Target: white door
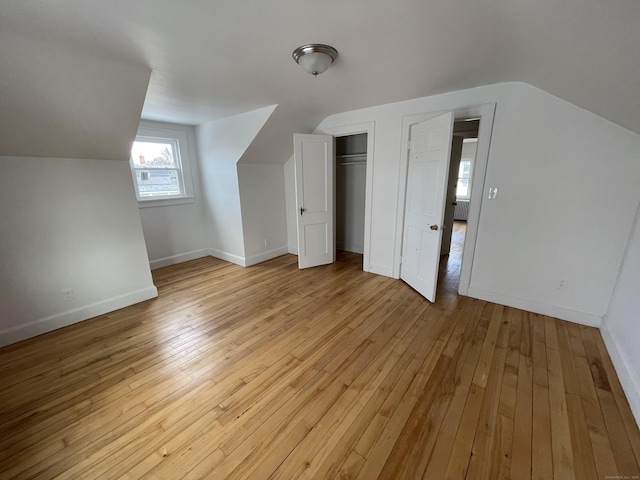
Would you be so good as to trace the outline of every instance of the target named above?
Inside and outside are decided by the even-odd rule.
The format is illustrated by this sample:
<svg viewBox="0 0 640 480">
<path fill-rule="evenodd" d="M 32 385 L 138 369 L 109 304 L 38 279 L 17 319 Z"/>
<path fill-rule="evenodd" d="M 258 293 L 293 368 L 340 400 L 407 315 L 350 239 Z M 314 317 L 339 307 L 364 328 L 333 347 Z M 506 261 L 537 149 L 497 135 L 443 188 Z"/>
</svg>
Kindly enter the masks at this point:
<svg viewBox="0 0 640 480">
<path fill-rule="evenodd" d="M 334 208 L 334 145 L 332 136 L 322 135 L 294 134 L 294 158 L 296 185 L 296 197 L 298 240 L 298 259 L 299 269 L 333 263 L 335 259 Z"/>
<path fill-rule="evenodd" d="M 407 180 L 407 186 L 403 236 L 401 278 L 430 301 L 435 301 L 444 215 L 453 126 L 453 113 L 451 112 L 414 125 L 410 128 L 410 145 Z"/>
</svg>

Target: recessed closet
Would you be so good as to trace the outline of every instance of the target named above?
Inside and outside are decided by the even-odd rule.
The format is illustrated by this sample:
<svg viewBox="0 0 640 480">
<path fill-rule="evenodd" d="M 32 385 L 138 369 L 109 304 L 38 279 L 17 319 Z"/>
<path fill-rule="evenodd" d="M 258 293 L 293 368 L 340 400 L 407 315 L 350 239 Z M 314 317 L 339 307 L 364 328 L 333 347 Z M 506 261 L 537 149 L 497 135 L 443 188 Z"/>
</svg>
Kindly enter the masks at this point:
<svg viewBox="0 0 640 480">
<path fill-rule="evenodd" d="M 335 217 L 336 225 L 336 249 L 362 254 L 364 250 L 365 207 L 367 144 L 367 133 L 336 137 L 336 192 L 335 203 L 336 213 Z"/>
</svg>

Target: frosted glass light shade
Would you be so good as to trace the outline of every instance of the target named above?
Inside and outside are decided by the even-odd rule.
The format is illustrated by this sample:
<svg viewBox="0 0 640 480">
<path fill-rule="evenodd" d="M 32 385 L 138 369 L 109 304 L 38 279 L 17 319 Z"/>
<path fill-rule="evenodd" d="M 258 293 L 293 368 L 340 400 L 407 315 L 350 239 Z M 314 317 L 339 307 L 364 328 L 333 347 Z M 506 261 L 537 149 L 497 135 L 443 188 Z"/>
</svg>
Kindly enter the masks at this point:
<svg viewBox="0 0 640 480">
<path fill-rule="evenodd" d="M 338 53 L 334 48 L 327 45 L 315 44 L 309 44 L 297 48 L 292 55 L 295 61 L 307 72 L 315 76 L 324 72 L 327 70 L 337 57 Z"/>
</svg>

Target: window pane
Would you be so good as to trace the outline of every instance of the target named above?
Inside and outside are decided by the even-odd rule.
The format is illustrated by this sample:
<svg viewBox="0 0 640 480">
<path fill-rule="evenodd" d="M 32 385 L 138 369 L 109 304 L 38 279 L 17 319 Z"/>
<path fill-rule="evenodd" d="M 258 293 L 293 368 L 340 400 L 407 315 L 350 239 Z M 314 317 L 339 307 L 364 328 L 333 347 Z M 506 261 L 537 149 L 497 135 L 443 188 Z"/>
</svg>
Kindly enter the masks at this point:
<svg viewBox="0 0 640 480">
<path fill-rule="evenodd" d="M 135 168 L 143 168 L 147 167 L 160 168 L 171 168 L 175 169 L 177 167 L 175 158 L 174 147 L 172 143 L 158 142 L 135 141 L 132 150 L 132 160 Z"/>
<path fill-rule="evenodd" d="M 469 197 L 469 179 L 467 179 L 459 178 L 457 184 L 456 193 L 456 197 L 459 198 L 465 198 Z"/>
<path fill-rule="evenodd" d="M 136 169 L 135 172 L 137 185 L 140 197 L 157 197 L 173 195 L 180 195 L 179 179 L 177 170 L 150 170 Z"/>
<path fill-rule="evenodd" d="M 458 177 L 461 178 L 470 178 L 471 162 L 469 161 L 461 161 L 460 164 L 459 169 L 459 173 Z"/>
</svg>

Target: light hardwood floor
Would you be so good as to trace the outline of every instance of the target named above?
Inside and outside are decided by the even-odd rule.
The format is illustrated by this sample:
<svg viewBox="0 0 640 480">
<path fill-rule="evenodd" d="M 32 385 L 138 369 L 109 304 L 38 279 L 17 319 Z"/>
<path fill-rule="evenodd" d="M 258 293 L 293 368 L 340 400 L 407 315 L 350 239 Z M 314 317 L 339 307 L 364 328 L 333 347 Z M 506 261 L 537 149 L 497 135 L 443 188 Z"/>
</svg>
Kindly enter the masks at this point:
<svg viewBox="0 0 640 480">
<path fill-rule="evenodd" d="M 359 478 L 364 479 L 603 479 L 639 475 L 640 436 L 598 330 L 456 295 L 454 290 L 459 262 L 444 258 L 438 301 L 432 305 L 400 281 L 361 272 L 361 256 L 343 253 L 336 264 L 299 272 L 295 256 L 288 255 L 246 269 L 209 257 L 154 271 L 159 298 L 81 323 L 0 350 L 0 478 L 303 479 Z"/>
</svg>

